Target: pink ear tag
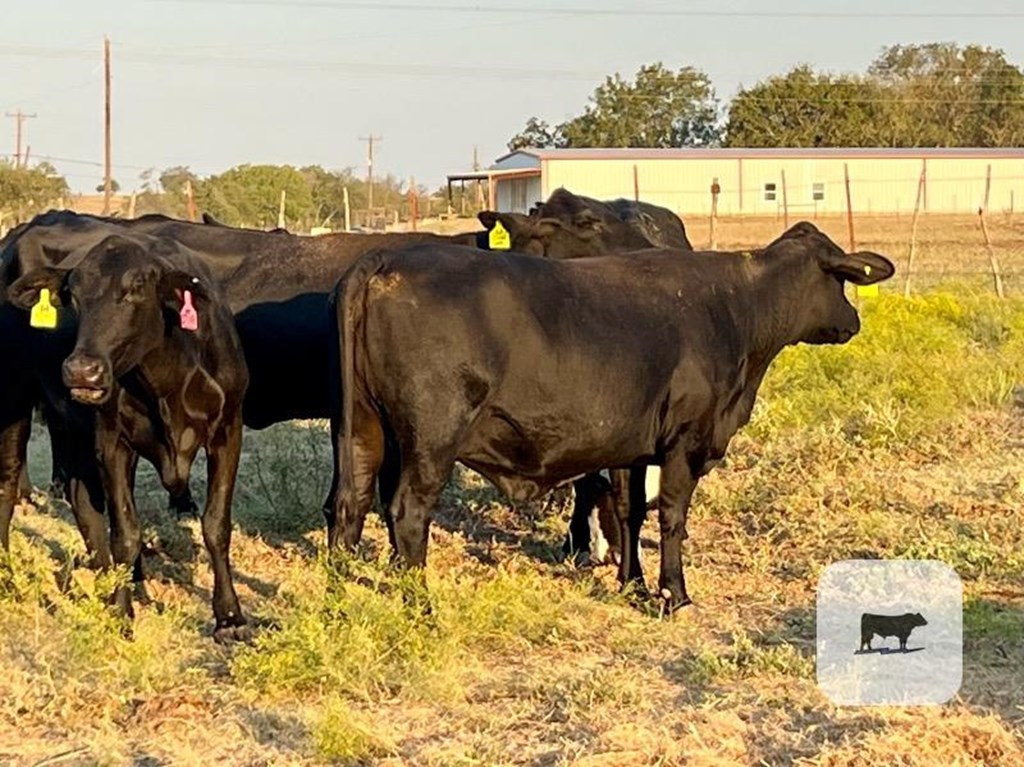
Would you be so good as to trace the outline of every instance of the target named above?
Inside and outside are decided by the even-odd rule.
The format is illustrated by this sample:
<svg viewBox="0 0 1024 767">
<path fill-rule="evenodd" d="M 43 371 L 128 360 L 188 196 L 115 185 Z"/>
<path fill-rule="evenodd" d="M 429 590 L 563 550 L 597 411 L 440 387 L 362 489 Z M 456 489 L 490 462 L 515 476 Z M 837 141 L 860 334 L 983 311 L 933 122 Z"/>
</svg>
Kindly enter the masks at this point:
<svg viewBox="0 0 1024 767">
<path fill-rule="evenodd" d="M 193 332 L 197 331 L 198 327 L 198 317 L 197 312 L 192 303 L 192 291 L 184 290 L 184 304 L 180 312 L 180 325 L 182 329 Z"/>
</svg>

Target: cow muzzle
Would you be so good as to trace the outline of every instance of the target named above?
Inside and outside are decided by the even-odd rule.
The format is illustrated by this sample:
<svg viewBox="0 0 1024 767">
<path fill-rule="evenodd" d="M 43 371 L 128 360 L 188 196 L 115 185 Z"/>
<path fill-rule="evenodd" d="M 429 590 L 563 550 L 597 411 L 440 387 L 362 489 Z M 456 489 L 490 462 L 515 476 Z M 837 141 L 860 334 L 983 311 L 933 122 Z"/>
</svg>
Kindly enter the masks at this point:
<svg viewBox="0 0 1024 767">
<path fill-rule="evenodd" d="M 65 360 L 62 367 L 62 377 L 65 384 L 69 389 L 73 399 L 84 404 L 95 405 L 103 404 L 110 397 L 111 381 L 108 365 L 101 359 L 81 354 L 74 354 Z"/>
</svg>

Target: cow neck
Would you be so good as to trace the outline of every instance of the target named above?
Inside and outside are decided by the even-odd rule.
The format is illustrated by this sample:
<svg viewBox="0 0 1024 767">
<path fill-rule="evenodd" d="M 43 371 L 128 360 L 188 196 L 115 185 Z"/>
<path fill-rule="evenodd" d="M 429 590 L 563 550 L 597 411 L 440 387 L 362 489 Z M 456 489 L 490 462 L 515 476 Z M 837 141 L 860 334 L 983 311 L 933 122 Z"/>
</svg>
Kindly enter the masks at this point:
<svg viewBox="0 0 1024 767">
<path fill-rule="evenodd" d="M 183 365 L 191 367 L 196 361 L 187 339 L 176 338 L 177 332 L 173 330 L 164 339 L 163 343 L 145 355 L 138 365 L 131 372 L 140 385 L 152 396 L 159 399 L 168 399 L 180 391 L 180 376 Z"/>
<path fill-rule="evenodd" d="M 744 327 L 744 334 L 748 341 L 748 379 L 760 381 L 772 361 L 785 347 L 799 342 L 807 332 L 801 322 L 800 269 L 792 257 L 775 253 L 767 255 L 761 254 L 749 257 L 749 264 L 744 265 L 749 310 L 740 314 Z"/>
</svg>

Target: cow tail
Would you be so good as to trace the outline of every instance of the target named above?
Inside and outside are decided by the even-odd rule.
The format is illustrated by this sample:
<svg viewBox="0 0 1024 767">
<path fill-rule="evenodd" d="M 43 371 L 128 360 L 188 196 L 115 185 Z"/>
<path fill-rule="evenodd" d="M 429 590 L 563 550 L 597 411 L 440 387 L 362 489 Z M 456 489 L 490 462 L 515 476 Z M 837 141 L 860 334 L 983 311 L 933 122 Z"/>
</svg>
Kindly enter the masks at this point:
<svg viewBox="0 0 1024 767">
<path fill-rule="evenodd" d="M 340 445 L 336 445 L 339 460 L 336 470 L 339 477 L 338 500 L 345 502 L 350 512 L 355 508 L 356 498 L 354 476 L 351 470 L 343 471 L 344 467 L 354 467 L 354 415 L 357 384 L 355 365 L 356 346 L 364 325 L 368 281 L 384 266 L 386 253 L 374 251 L 364 255 L 342 276 L 332 297 L 335 306 L 336 324 L 340 349 L 340 395 L 341 402 Z"/>
</svg>

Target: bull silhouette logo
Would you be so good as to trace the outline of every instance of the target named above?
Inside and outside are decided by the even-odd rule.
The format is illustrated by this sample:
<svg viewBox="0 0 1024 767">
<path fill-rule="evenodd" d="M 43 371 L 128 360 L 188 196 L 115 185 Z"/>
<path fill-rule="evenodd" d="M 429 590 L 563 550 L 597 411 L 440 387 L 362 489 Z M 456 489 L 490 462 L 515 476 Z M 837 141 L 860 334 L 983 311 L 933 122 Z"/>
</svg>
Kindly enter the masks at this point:
<svg viewBox="0 0 1024 767">
<path fill-rule="evenodd" d="M 862 613 L 861 618 L 861 641 L 860 648 L 856 653 L 877 652 L 885 653 L 894 651 L 888 648 L 881 648 L 874 650 L 871 646 L 871 641 L 875 635 L 884 638 L 896 636 L 899 641 L 899 651 L 903 653 L 912 652 L 925 648 L 907 649 L 907 641 L 914 628 L 929 625 L 921 613 L 908 613 L 892 616 L 867 613 Z"/>
</svg>

